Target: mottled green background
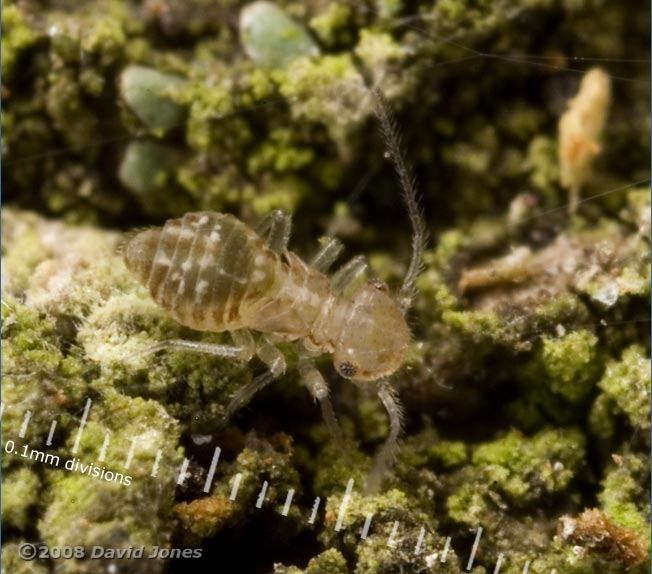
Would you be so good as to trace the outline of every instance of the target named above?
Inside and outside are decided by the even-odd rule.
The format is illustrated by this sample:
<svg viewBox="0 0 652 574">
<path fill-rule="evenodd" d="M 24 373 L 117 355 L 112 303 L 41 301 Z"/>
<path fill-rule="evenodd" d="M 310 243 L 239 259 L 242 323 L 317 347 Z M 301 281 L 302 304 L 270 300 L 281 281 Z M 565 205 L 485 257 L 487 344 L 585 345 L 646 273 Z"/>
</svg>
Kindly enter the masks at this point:
<svg viewBox="0 0 652 574">
<path fill-rule="evenodd" d="M 484 529 L 472 572 L 492 572 L 503 553 L 502 574 L 520 574 L 527 559 L 531 574 L 622 574 L 649 570 L 649 235 L 649 7 L 646 3 L 573 0 L 308 1 L 258 5 L 240 31 L 242 3 L 231 0 L 62 1 L 2 3 L 2 288 L 3 438 L 69 458 L 86 399 L 94 401 L 77 457 L 95 463 L 108 432 L 107 468 L 122 470 L 133 439 L 132 486 L 115 485 L 4 453 L 2 484 L 2 565 L 8 573 L 107 573 L 111 561 L 22 561 L 17 546 L 23 541 L 62 545 L 202 547 L 202 560 L 115 560 L 117 574 L 227 570 L 247 573 L 289 572 L 379 574 L 456 573 L 465 568 L 477 526 Z M 415 337 L 407 363 L 394 379 L 406 411 L 405 443 L 378 496 L 360 494 L 371 460 L 389 429 L 378 399 L 337 378 L 327 356 L 321 365 L 347 438 L 347 454 L 339 453 L 293 368 L 221 429 L 218 423 L 233 392 L 263 368 L 181 352 L 134 358 L 147 344 L 172 337 L 228 342 L 228 336 L 191 332 L 165 316 L 124 267 L 116 249 L 125 230 L 159 223 L 190 210 L 229 211 L 251 224 L 275 207 L 294 212 L 293 250 L 309 258 L 320 236 L 336 233 L 346 245 L 345 255 L 366 254 L 373 273 L 397 287 L 409 261 L 410 227 L 365 85 L 376 84 L 396 113 L 406 155 L 414 167 L 431 238 L 410 323 Z M 567 211 L 568 192 L 559 186 L 557 123 L 584 72 L 597 64 L 612 76 L 613 99 L 601 149 L 582 194 L 587 199 L 573 216 Z M 348 478 L 356 481 L 342 532 L 333 530 Z M 215 446 L 223 451 L 209 496 L 201 491 Z M 191 460 L 184 487 L 175 485 L 183 456 Z M 288 517 L 280 514 L 289 488 L 297 490 Z M 322 499 L 316 524 L 307 524 L 315 495 Z M 477 289 L 460 289 L 460 278 L 481 277 Z M 254 506 L 264 480 L 270 486 L 262 509 Z M 228 500 L 237 473 L 243 476 L 237 501 Z M 359 538 L 367 514 L 375 514 L 366 541 Z M 52 419 L 58 421 L 51 448 L 44 447 Z M 24 439 L 18 437 L 27 410 L 33 414 Z M 415 556 L 414 548 L 423 525 L 425 551 Z M 395 521 L 399 522 L 396 547 L 386 545 Z M 452 541 L 445 565 L 439 560 L 446 536 Z M 158 449 L 161 453 L 158 477 L 149 476 Z M 291 368 L 297 350 L 284 346 Z"/>
</svg>

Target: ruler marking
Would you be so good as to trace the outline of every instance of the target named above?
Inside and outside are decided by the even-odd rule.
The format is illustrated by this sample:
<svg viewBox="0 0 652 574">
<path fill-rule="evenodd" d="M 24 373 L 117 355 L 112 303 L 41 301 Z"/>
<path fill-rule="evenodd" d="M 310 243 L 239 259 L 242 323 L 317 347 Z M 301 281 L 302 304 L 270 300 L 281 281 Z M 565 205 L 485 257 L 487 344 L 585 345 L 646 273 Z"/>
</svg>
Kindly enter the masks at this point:
<svg viewBox="0 0 652 574">
<path fill-rule="evenodd" d="M 48 436 L 46 440 L 46 446 L 51 446 L 52 444 L 54 433 L 57 425 L 57 421 L 53 420 L 51 424 Z"/>
<path fill-rule="evenodd" d="M 370 526 L 373 516 L 373 514 L 368 514 L 366 517 L 365 521 L 361 535 L 362 540 L 366 539 L 369 531 Z"/>
<path fill-rule="evenodd" d="M 72 454 L 76 454 L 80 444 L 84 427 L 85 427 L 89 412 L 93 401 L 89 398 L 86 402 L 80 423 L 78 431 L 76 437 L 72 450 Z"/>
<path fill-rule="evenodd" d="M 482 535 L 483 529 L 482 527 L 478 526 L 475 539 L 473 545 L 469 559 L 466 569 L 468 571 L 472 570 L 473 564 L 477 550 L 479 545 L 480 539 Z"/>
<path fill-rule="evenodd" d="M 320 497 L 316 497 L 313 506 L 311 515 L 308 521 L 308 524 L 314 524 L 318 510 L 320 503 Z"/>
<path fill-rule="evenodd" d="M 529 559 L 528 561 L 525 562 L 524 567 L 522 573 L 523 574 L 528 574 L 530 563 Z"/>
<path fill-rule="evenodd" d="M 184 457 L 183 461 L 180 467 L 179 473 L 177 479 L 177 485 L 183 485 L 187 475 L 187 471 L 189 463 L 189 459 L 185 457 Z"/>
<path fill-rule="evenodd" d="M 420 531 L 416 545 L 414 551 L 415 555 L 419 555 L 421 553 L 422 549 L 421 547 L 424 539 L 425 533 L 425 527 L 422 526 L 420 530 Z"/>
<path fill-rule="evenodd" d="M 106 458 L 107 451 L 110 439 L 109 437 L 109 433 L 106 433 L 101 449 L 98 460 L 100 462 L 104 462 Z"/>
<path fill-rule="evenodd" d="M 344 497 L 340 506 L 339 512 L 335 528 L 335 532 L 341 530 L 344 518 L 347 508 L 353 487 L 354 479 L 350 478 L 348 482 Z"/>
<path fill-rule="evenodd" d="M 390 548 L 394 548 L 396 544 L 395 537 L 397 533 L 399 524 L 396 520 L 393 524 L 392 530 L 389 537 L 387 544 Z"/>
<path fill-rule="evenodd" d="M 158 469 L 162 454 L 162 451 L 159 449 L 156 454 L 155 460 L 152 468 L 151 475 L 152 477 L 156 477 L 158 473 Z"/>
<path fill-rule="evenodd" d="M 136 441 L 135 437 L 134 439 L 131 439 L 131 446 L 128 452 L 127 457 L 125 463 L 125 469 L 129 469 L 130 466 L 132 461 L 135 449 Z"/>
<path fill-rule="evenodd" d="M 20 438 L 24 438 L 26 434 L 27 428 L 31 418 L 32 414 L 30 410 L 29 410 L 25 413 L 24 417 L 21 428 L 20 427 L 19 436 Z"/>
<path fill-rule="evenodd" d="M 236 500 L 237 495 L 241 479 L 242 479 L 242 474 L 238 473 L 235 477 L 234 483 L 232 489 L 230 496 L 230 500 Z"/>
<path fill-rule="evenodd" d="M 264 481 L 263 485 L 261 489 L 255 506 L 260 509 L 262 506 L 264 501 L 268 486 L 268 481 Z"/>
<path fill-rule="evenodd" d="M 445 563 L 450 546 L 451 541 L 451 537 L 446 537 L 445 542 L 444 548 L 442 552 L 442 555 L 440 561 L 441 563 Z"/>
<path fill-rule="evenodd" d="M 501 553 L 499 553 L 494 571 L 494 574 L 498 574 L 500 573 L 500 569 L 504 560 L 504 555 Z"/>
<path fill-rule="evenodd" d="M 216 447 L 213 455 L 208 474 L 203 489 L 204 493 L 208 493 L 211 487 L 217 465 L 220 457 L 221 451 L 220 447 Z"/>
<path fill-rule="evenodd" d="M 288 492 L 284 505 L 282 512 L 283 517 L 288 515 L 291 504 L 295 490 L 291 488 Z"/>
</svg>

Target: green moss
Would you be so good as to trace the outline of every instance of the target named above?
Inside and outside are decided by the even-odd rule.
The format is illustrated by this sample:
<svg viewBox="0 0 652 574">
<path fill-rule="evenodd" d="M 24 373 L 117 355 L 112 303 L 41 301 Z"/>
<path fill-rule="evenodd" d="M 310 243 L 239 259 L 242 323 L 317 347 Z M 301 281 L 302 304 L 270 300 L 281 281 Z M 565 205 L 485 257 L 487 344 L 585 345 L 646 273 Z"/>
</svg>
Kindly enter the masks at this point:
<svg viewBox="0 0 652 574">
<path fill-rule="evenodd" d="M 532 357 L 524 369 L 523 375 L 528 380 L 523 384 L 539 385 L 543 384 L 554 394 L 561 397 L 565 400 L 574 403 L 584 401 L 591 391 L 600 370 L 600 363 L 597 356 L 597 348 L 598 338 L 592 333 L 584 329 L 566 334 L 561 338 L 544 337 L 541 342 L 536 348 Z"/>
<path fill-rule="evenodd" d="M 468 456 L 467 447 L 463 441 L 440 441 L 434 445 L 429 447 L 427 452 L 430 459 L 437 464 L 442 465 L 445 469 L 449 469 L 460 466 L 468 461 Z"/>
<path fill-rule="evenodd" d="M 36 31 L 30 24 L 26 15 L 20 7 L 16 5 L 8 4 L 3 7 L 2 14 L 2 28 L 3 32 L 2 37 L 2 75 L 5 82 L 14 74 L 16 65 L 23 52 L 27 51 L 39 39 L 39 35 Z"/>
<path fill-rule="evenodd" d="M 580 545 L 565 538 L 558 517 L 582 515 L 586 505 L 599 505 L 612 522 L 647 540 L 648 486 L 648 324 L 640 322 L 649 309 L 649 189 L 623 187 L 647 176 L 649 110 L 646 86 L 636 82 L 618 82 L 600 158 L 577 214 L 568 218 L 559 182 L 556 124 L 576 78 L 565 69 L 585 53 L 609 62 L 639 59 L 649 31 L 633 2 L 596 7 L 580 0 L 529 0 L 523 3 L 453 0 L 407 3 L 401 0 L 261 3 L 147 1 L 136 9 L 122 0 L 102 0 L 59 8 L 26 2 L 3 9 L 3 187 L 6 203 L 93 227 L 76 227 L 3 208 L 3 427 L 5 439 L 17 440 L 27 409 L 33 414 L 23 443 L 43 444 L 55 419 L 52 452 L 69 458 L 86 399 L 93 401 L 77 456 L 96 463 L 107 435 L 106 468 L 123 469 L 133 443 L 129 488 L 5 455 L 4 569 L 11 572 L 41 571 L 41 563 L 19 560 L 16 546 L 26 536 L 50 543 L 216 545 L 245 559 L 253 536 L 268 541 L 254 568 L 293 572 L 389 573 L 460 572 L 454 549 L 466 557 L 478 524 L 484 529 L 473 572 L 492 572 L 503 553 L 502 574 L 519 574 L 530 559 L 530 573 L 617 574 L 646 570 L 590 544 Z M 336 379 L 327 356 L 320 363 L 347 441 L 339 450 L 293 370 L 298 346 L 285 343 L 290 372 L 224 425 L 225 404 L 264 367 L 181 352 L 140 353 L 159 341 L 177 338 L 230 344 L 229 334 L 195 332 L 175 324 L 125 269 L 116 251 L 122 230 L 203 209 L 232 212 L 249 224 L 278 206 L 295 212 L 292 248 L 308 258 L 320 235 L 334 233 L 346 242 L 345 257 L 365 253 L 374 272 L 397 286 L 409 260 L 410 230 L 399 204 L 399 190 L 373 116 L 367 82 L 382 90 L 395 112 L 408 160 L 415 168 L 431 241 L 409 325 L 415 337 L 404 366 L 392 380 L 406 408 L 402 447 L 379 495 L 361 495 L 374 454 L 389 430 L 381 403 Z M 333 530 L 348 479 L 356 481 L 343 531 Z M 240 36 L 237 21 L 254 6 L 280 17 L 259 18 Z M 223 450 L 210 493 L 201 490 L 216 444 Z M 85 574 L 109 564 L 67 562 L 52 567 Z M 173 568 L 164 561 L 132 566 L 155 573 Z M 190 460 L 185 485 L 175 485 L 183 456 Z M 288 517 L 280 512 L 290 487 L 296 491 Z M 307 524 L 315 495 L 322 498 L 316 521 Z M 445 565 L 438 560 L 448 535 L 452 551 Z M 237 474 L 243 476 L 237 501 L 229 498 Z M 264 480 L 270 485 L 261 509 L 255 506 Z M 366 541 L 359 536 L 369 513 L 374 515 Z M 160 448 L 159 478 L 149 476 Z M 413 552 L 424 527 L 423 553 Z M 125 70 L 140 70 L 125 87 Z M 387 545 L 396 523 L 395 547 Z"/>
<path fill-rule="evenodd" d="M 21 468 L 3 476 L 2 487 L 2 523 L 4 528 L 14 528 L 24 531 L 30 524 L 30 514 L 38 500 L 38 495 L 40 488 L 40 481 L 37 474 L 27 468 Z"/>
<path fill-rule="evenodd" d="M 352 25 L 354 17 L 354 8 L 350 5 L 344 2 L 329 2 L 323 12 L 314 17 L 310 21 L 310 27 L 322 43 L 329 46 L 339 43 L 350 43 L 352 40 Z"/>
<path fill-rule="evenodd" d="M 369 93 L 349 54 L 332 56 L 324 56 L 317 61 L 304 58 L 292 62 L 287 68 L 280 84 L 280 92 L 284 97 L 292 99 L 291 113 L 296 121 L 316 122 L 324 125 L 335 142 L 344 149 L 349 145 L 348 137 L 352 131 L 371 115 L 372 109 Z"/>
<path fill-rule="evenodd" d="M 48 566 L 37 561 L 27 561 L 23 559 L 20 553 L 20 545 L 24 543 L 28 543 L 28 541 L 23 539 L 19 539 L 15 541 L 3 544 L 2 549 L 2 567 L 6 572 L 10 572 L 18 574 L 47 574 L 48 570 Z"/>
<path fill-rule="evenodd" d="M 650 429 L 650 375 L 649 371 L 650 361 L 642 347 L 635 345 L 624 350 L 620 361 L 610 361 L 607 365 L 605 373 L 598 385 L 617 407 L 619 411 L 625 413 L 633 427 L 646 431 Z"/>
<path fill-rule="evenodd" d="M 516 504 L 538 500 L 545 496 L 566 490 L 569 486 L 585 456 L 585 438 L 579 430 L 575 429 L 541 431 L 529 439 L 514 431 L 499 440 L 476 447 L 472 455 L 472 462 L 481 468 L 488 482 L 495 488 L 503 493 Z"/>
<path fill-rule="evenodd" d="M 605 513 L 618 525 L 633 530 L 646 539 L 649 545 L 650 533 L 648 519 L 650 509 L 648 496 L 641 483 L 642 476 L 647 474 L 649 465 L 646 458 L 628 454 L 624 456 L 616 455 L 613 464 L 609 467 L 602 481 L 602 489 L 598 496 L 600 502 Z"/>
</svg>

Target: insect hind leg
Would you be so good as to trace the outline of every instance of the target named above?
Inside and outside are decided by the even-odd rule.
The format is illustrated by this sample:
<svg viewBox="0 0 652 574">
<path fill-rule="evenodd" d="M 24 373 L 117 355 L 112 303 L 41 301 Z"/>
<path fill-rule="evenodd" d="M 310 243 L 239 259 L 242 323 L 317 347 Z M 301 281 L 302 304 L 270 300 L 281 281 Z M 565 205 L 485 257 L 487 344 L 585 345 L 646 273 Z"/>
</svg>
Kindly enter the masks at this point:
<svg viewBox="0 0 652 574">
<path fill-rule="evenodd" d="M 225 358 L 234 358 L 245 361 L 248 360 L 249 352 L 245 347 L 229 345 L 206 343 L 181 339 L 171 339 L 169 340 L 161 341 L 148 346 L 144 349 L 127 357 L 127 359 L 141 358 L 158 352 L 162 350 L 173 351 L 187 351 L 203 353 Z"/>
<path fill-rule="evenodd" d="M 390 429 L 388 437 L 375 458 L 372 470 L 367 480 L 366 489 L 367 493 L 371 494 L 379 491 L 384 475 L 393 463 L 399 446 L 399 438 L 401 433 L 403 422 L 403 410 L 396 391 L 391 385 L 388 380 L 383 380 L 378 383 L 377 393 L 386 410 L 389 417 L 390 425 Z"/>
<path fill-rule="evenodd" d="M 261 361 L 267 366 L 268 370 L 260 375 L 256 376 L 253 380 L 242 387 L 236 392 L 226 409 L 222 424 L 227 424 L 234 414 L 251 401 L 255 395 L 285 373 L 286 367 L 285 357 L 266 337 L 262 337 L 256 345 L 256 354 Z M 252 336 L 247 330 L 247 335 Z"/>
<path fill-rule="evenodd" d="M 290 238 L 291 230 L 291 215 L 281 210 L 274 210 L 269 214 L 256 226 L 255 231 L 260 235 L 266 239 L 266 243 L 269 248 L 276 253 L 279 254 L 286 250 Z"/>
</svg>

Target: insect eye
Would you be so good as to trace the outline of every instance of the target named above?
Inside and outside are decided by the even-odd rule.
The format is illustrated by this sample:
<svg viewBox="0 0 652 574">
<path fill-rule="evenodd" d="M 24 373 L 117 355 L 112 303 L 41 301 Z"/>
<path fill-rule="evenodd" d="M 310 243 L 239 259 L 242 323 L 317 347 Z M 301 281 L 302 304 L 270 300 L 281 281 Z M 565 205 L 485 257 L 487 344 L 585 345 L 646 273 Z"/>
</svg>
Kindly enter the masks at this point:
<svg viewBox="0 0 652 574">
<path fill-rule="evenodd" d="M 387 293 L 389 290 L 387 284 L 383 281 L 379 279 L 375 278 L 368 280 L 369 284 L 376 289 L 383 292 Z"/>
<path fill-rule="evenodd" d="M 342 376 L 349 378 L 355 376 L 357 372 L 357 368 L 353 364 L 349 362 L 344 362 L 339 365 L 338 369 Z"/>
</svg>

